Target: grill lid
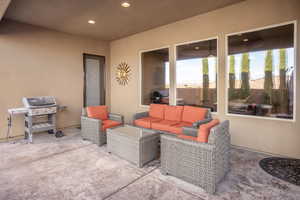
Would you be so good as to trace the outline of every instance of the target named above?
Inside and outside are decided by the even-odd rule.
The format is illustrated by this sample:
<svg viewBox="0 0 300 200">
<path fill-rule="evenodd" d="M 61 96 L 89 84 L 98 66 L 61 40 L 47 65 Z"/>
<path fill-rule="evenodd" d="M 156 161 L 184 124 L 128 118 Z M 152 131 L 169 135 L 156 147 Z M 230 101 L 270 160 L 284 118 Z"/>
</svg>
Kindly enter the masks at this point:
<svg viewBox="0 0 300 200">
<path fill-rule="evenodd" d="M 28 98 L 24 97 L 23 99 L 23 103 L 25 107 L 30 108 L 45 107 L 49 107 L 56 106 L 56 102 L 54 97 L 49 96 L 46 96 L 42 97 L 38 97 Z"/>
</svg>

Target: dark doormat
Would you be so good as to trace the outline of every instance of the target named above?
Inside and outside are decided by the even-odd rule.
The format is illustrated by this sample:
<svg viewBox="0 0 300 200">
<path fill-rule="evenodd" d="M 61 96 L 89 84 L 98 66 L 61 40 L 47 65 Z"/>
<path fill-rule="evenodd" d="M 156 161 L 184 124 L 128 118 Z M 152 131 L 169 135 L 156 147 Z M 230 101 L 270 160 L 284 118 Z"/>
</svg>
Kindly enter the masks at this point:
<svg viewBox="0 0 300 200">
<path fill-rule="evenodd" d="M 270 158 L 265 158 L 260 161 L 259 164 L 262 169 L 271 175 L 278 178 L 293 184 L 300 186 L 300 159 L 281 158 L 279 157 L 268 157 Z"/>
</svg>

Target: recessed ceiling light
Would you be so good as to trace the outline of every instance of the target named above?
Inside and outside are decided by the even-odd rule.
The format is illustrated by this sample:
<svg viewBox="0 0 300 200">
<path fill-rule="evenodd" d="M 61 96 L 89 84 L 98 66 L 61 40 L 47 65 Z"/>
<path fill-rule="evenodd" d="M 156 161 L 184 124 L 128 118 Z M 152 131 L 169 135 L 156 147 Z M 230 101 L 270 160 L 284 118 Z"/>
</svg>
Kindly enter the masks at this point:
<svg viewBox="0 0 300 200">
<path fill-rule="evenodd" d="M 246 38 L 242 40 L 245 42 L 248 42 L 249 40 L 250 39 Z"/>
<path fill-rule="evenodd" d="M 121 6 L 126 8 L 130 7 L 130 3 L 126 1 L 122 3 L 121 2 Z"/>
<path fill-rule="evenodd" d="M 89 20 L 88 23 L 90 24 L 94 24 L 97 23 L 93 20 Z"/>
</svg>

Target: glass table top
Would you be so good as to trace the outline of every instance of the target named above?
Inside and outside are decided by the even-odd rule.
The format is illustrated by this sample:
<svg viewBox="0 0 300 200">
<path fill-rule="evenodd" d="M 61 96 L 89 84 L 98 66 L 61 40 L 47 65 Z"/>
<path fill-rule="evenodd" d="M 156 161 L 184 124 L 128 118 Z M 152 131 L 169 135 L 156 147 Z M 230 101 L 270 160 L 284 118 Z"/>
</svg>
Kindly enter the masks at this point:
<svg viewBox="0 0 300 200">
<path fill-rule="evenodd" d="M 110 128 L 110 132 L 114 132 L 119 134 L 120 135 L 132 138 L 133 139 L 138 139 L 149 136 L 159 134 L 155 132 L 155 131 L 143 129 L 144 128 L 135 127 L 131 125 L 126 125 L 118 127 L 111 129 Z"/>
</svg>

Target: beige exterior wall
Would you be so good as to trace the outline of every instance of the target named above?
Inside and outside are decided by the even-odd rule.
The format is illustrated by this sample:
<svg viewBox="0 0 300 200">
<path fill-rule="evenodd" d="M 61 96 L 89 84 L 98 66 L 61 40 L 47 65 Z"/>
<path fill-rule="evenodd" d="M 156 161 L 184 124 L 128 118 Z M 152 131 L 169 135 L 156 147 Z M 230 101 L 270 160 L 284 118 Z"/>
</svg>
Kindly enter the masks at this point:
<svg viewBox="0 0 300 200">
<path fill-rule="evenodd" d="M 300 0 L 249 0 L 244 2 L 217 10 L 212 12 L 194 17 L 154 29 L 125 38 L 111 42 L 111 89 L 111 111 L 123 114 L 127 122 L 131 122 L 132 116 L 135 112 L 148 110 L 139 106 L 139 51 L 142 50 L 152 49 L 171 45 L 171 51 L 174 51 L 174 44 L 189 41 L 199 40 L 218 36 L 219 40 L 219 77 L 218 89 L 219 93 L 218 106 L 218 113 L 214 116 L 223 120 L 229 118 L 231 125 L 232 144 L 257 150 L 294 157 L 300 158 L 300 104 L 297 103 L 297 122 L 290 122 L 260 119 L 245 117 L 234 117 L 225 115 L 225 34 L 233 33 L 294 20 L 300 20 Z M 127 62 L 132 68 L 132 75 L 128 86 L 119 86 L 115 80 L 116 66 L 121 62 Z M 297 75 L 297 99 L 300 99 L 300 71 L 298 66 Z M 171 59 L 170 64 L 170 74 L 174 76 L 174 64 Z M 299 54 L 300 50 L 298 41 L 297 63 L 300 63 L 300 58 Z M 297 40 L 300 41 L 299 35 L 300 31 L 298 25 L 298 36 Z"/>
<path fill-rule="evenodd" d="M 3 16 L 4 16 L 5 12 L 7 9 L 11 1 L 12 0 L 1 0 L 0 3 L 0 22 Z"/>
<path fill-rule="evenodd" d="M 6 136 L 6 125 L 7 109 L 22 106 L 21 98 L 25 96 L 41 96 L 48 95 L 55 96 L 59 104 L 68 106 L 68 111 L 58 114 L 58 123 L 59 127 L 65 127 L 80 124 L 80 116 L 83 103 L 83 53 L 89 53 L 109 57 L 109 44 L 105 42 L 97 41 L 57 32 L 29 25 L 18 23 L 11 21 L 2 21 L 0 24 L 0 87 L 1 94 L 0 101 L 0 139 Z M 24 133 L 23 126 L 23 117 L 19 116 L 13 120 L 13 135 L 21 135 Z"/>
</svg>

